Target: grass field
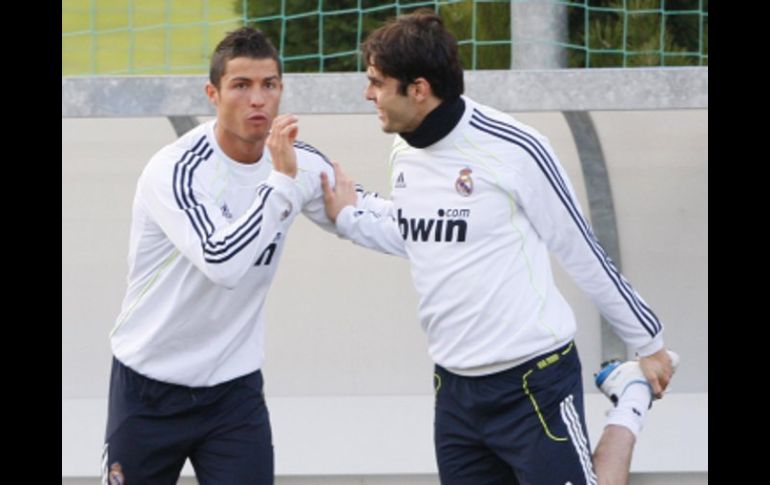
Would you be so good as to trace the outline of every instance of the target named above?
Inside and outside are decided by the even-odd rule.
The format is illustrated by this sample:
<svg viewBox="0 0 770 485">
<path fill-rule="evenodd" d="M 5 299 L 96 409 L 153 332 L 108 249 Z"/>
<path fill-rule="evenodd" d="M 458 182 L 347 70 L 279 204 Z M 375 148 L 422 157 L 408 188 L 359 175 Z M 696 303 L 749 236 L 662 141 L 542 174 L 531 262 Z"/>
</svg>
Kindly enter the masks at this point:
<svg viewBox="0 0 770 485">
<path fill-rule="evenodd" d="M 229 31 L 242 25 L 242 17 L 234 11 L 234 0 L 62 0 L 62 75 L 125 74 L 186 74 L 207 72 L 209 56 L 217 42 Z"/>
</svg>

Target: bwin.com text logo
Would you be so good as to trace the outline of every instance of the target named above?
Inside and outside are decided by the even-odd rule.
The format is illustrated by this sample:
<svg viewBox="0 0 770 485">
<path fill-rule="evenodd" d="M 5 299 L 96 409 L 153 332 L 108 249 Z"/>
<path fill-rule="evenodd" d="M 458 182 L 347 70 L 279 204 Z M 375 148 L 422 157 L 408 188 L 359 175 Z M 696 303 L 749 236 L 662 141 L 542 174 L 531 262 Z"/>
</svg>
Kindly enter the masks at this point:
<svg viewBox="0 0 770 485">
<path fill-rule="evenodd" d="M 438 218 L 408 218 L 404 217 L 401 209 L 397 210 L 397 220 L 403 239 L 407 240 L 427 242 L 465 242 L 469 223 L 465 220 L 470 216 L 470 209 L 453 209 L 445 210 L 440 208 L 437 212 Z"/>
</svg>

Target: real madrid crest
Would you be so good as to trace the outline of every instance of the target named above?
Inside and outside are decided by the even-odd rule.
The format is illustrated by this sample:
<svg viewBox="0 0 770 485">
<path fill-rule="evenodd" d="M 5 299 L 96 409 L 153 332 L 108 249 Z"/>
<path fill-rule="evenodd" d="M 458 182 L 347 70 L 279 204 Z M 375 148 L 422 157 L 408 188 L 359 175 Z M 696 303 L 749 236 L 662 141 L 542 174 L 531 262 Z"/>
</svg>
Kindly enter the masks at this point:
<svg viewBox="0 0 770 485">
<path fill-rule="evenodd" d="M 110 467 L 109 472 L 107 477 L 109 485 L 123 485 L 125 482 L 124 473 L 123 475 L 121 464 L 115 461 Z"/>
<path fill-rule="evenodd" d="M 455 187 L 457 191 L 461 196 L 466 197 L 470 196 L 472 194 L 474 186 L 473 181 L 471 177 L 472 170 L 468 168 L 463 168 L 460 172 L 458 177 L 455 182 Z"/>
</svg>

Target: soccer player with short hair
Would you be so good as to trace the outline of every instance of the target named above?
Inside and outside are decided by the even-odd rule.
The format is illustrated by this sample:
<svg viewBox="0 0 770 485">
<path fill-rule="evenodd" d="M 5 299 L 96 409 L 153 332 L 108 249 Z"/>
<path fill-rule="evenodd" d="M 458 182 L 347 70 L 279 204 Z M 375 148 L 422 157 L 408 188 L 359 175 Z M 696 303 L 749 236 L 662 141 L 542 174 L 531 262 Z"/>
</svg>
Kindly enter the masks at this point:
<svg viewBox="0 0 770 485">
<path fill-rule="evenodd" d="M 392 205 L 388 217 L 355 207 L 355 193 L 339 183 L 348 177 L 336 166 L 337 189 L 323 184 L 328 213 L 344 236 L 363 246 L 408 257 L 419 302 L 419 315 L 435 365 L 435 443 L 440 477 L 443 484 L 594 484 L 626 482 L 634 443 L 653 397 L 660 397 L 673 374 L 672 357 L 665 351 L 660 320 L 616 268 L 594 235 L 577 202 L 572 186 L 547 139 L 534 129 L 501 112 L 464 96 L 463 74 L 455 40 L 436 14 L 420 12 L 398 18 L 373 32 L 361 47 L 369 81 L 364 96 L 375 104 L 383 131 L 397 134 L 391 156 Z M 548 252 L 554 253 L 577 284 L 588 294 L 622 339 L 639 354 L 639 361 L 608 365 L 597 376 L 597 386 L 616 403 L 592 461 L 585 425 L 580 362 L 575 344 L 576 322 L 572 310 L 555 285 Z"/>
<path fill-rule="evenodd" d="M 128 286 L 121 312 L 110 335 L 113 356 L 103 467 L 104 483 L 175 484 L 186 459 L 190 459 L 200 484 L 273 484 L 273 447 L 268 413 L 263 394 L 264 323 L 263 308 L 292 221 L 300 211 L 325 230 L 336 231 L 325 213 L 319 174 L 333 175 L 329 162 L 317 149 L 295 140 L 298 120 L 292 115 L 277 116 L 282 90 L 281 67 L 276 49 L 260 31 L 245 27 L 227 35 L 218 45 L 211 60 L 210 78 L 204 90 L 216 110 L 216 119 L 196 127 L 155 154 L 140 175 L 134 199 L 130 237 Z"/>
</svg>

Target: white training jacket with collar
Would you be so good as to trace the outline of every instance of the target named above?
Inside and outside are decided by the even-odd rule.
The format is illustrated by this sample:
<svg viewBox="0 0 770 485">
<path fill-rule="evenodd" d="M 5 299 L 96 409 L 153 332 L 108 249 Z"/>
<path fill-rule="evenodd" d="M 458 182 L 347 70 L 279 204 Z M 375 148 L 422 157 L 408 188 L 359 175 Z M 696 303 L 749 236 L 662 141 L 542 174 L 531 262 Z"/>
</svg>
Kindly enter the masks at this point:
<svg viewBox="0 0 770 485">
<path fill-rule="evenodd" d="M 564 345 L 574 338 L 577 326 L 573 312 L 554 282 L 548 253 L 552 251 L 575 282 L 591 298 L 622 339 L 643 357 L 663 348 L 662 327 L 654 313 L 620 273 L 597 240 L 582 213 L 570 182 L 545 136 L 508 115 L 463 97 L 465 109 L 460 121 L 446 136 L 423 149 L 412 147 L 397 135 L 391 157 L 391 205 L 388 214 L 346 206 L 335 221 L 341 235 L 363 246 L 409 258 L 413 282 L 419 297 L 419 320 L 428 337 L 429 353 L 436 363 L 457 373 L 469 375 L 487 374 L 508 368 Z"/>
</svg>

